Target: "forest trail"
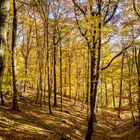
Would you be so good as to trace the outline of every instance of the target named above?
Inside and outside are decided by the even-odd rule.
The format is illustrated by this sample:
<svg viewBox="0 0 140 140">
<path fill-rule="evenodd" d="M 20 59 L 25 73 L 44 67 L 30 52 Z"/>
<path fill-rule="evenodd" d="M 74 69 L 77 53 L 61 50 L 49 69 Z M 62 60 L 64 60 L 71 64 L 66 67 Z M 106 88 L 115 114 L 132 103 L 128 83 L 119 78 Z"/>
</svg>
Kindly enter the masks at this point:
<svg viewBox="0 0 140 140">
<path fill-rule="evenodd" d="M 84 139 L 86 131 L 87 122 L 86 107 L 81 111 L 81 104 L 78 100 L 75 107 L 73 104 L 73 102 L 68 100 L 67 98 L 63 97 L 63 111 L 60 111 L 59 102 L 57 107 L 52 107 L 53 115 L 48 114 L 48 106 L 45 102 L 42 107 L 35 103 L 35 97 L 30 90 L 27 95 L 25 95 L 19 99 L 19 105 L 22 112 L 17 112 L 11 111 L 10 107 L 12 102 L 7 94 L 6 101 L 6 106 L 0 106 L 0 140 L 56 140 L 80 140 Z M 94 140 L 140 140 L 140 132 L 136 131 L 133 124 L 132 119 L 126 120 L 128 121 L 118 119 L 115 114 L 104 111 L 99 110 L 97 114 L 97 122 L 95 125 Z M 58 99 L 59 101 L 59 96 Z"/>
</svg>

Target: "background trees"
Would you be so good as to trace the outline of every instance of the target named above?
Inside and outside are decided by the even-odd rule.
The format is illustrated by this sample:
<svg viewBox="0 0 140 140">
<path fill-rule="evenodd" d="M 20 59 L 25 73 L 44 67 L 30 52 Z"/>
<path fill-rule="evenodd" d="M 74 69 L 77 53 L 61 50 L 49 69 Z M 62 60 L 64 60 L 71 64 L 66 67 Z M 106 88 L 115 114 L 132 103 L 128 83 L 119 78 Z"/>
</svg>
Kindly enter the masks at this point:
<svg viewBox="0 0 140 140">
<path fill-rule="evenodd" d="M 140 53 L 139 44 L 139 2 L 134 0 L 127 4 L 127 1 L 99 0 L 94 1 L 90 0 L 81 1 L 77 0 L 67 1 L 69 0 L 54 1 L 46 0 L 20 1 L 11 1 L 11 12 L 9 21 L 12 21 L 12 28 L 10 22 L 9 24 L 10 30 L 8 30 L 8 22 L 6 22 L 9 16 L 8 11 L 5 15 L 5 11 L 9 10 L 9 0 L 6 1 L 2 1 L 0 6 L 1 10 L 0 15 L 3 22 L 0 22 L 0 42 L 1 46 L 0 51 L 1 60 L 0 77 L 0 85 L 1 93 L 1 103 L 4 103 L 3 94 L 5 97 L 8 93 L 10 96 L 13 89 L 13 110 L 18 111 L 19 109 L 17 104 L 19 97 L 19 92 L 23 97 L 28 95 L 29 89 L 34 91 L 33 96 L 35 96 L 35 103 L 41 107 L 45 106 L 47 101 L 49 108 L 49 113 L 52 114 L 52 99 L 55 107 L 59 107 L 62 112 L 63 110 L 63 98 L 67 97 L 72 101 L 75 106 L 80 102 L 81 106 L 81 111 L 85 106 L 87 107 L 88 127 L 85 139 L 91 140 L 96 113 L 96 108 L 104 110 L 117 111 L 119 119 L 125 111 L 128 111 L 134 122 L 137 120 L 136 116 L 138 115 L 140 121 L 140 111 L 137 99 L 140 99 L 139 86 L 140 88 L 140 62 L 139 58 Z M 6 59 L 6 65 L 3 82 L 2 81 L 5 56 L 5 48 L 8 38 L 7 34 L 8 32 L 9 38 Z M 12 79 L 9 77 L 6 75 L 12 75 Z"/>
</svg>

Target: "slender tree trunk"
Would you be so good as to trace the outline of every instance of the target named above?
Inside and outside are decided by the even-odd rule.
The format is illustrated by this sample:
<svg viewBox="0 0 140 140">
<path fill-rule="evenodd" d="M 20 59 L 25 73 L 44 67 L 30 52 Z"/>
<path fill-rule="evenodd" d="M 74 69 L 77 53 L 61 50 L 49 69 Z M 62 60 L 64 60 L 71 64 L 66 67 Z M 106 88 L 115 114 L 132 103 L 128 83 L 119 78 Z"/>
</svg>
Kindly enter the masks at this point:
<svg viewBox="0 0 140 140">
<path fill-rule="evenodd" d="M 25 93 L 26 92 L 27 80 L 26 80 L 28 72 L 28 59 L 31 48 L 30 45 L 31 34 L 32 28 L 30 24 L 29 35 L 29 37 L 27 39 L 27 51 L 25 56 L 24 53 L 25 52 L 22 52 L 24 57 L 25 65 L 25 74 L 24 87 L 23 92 Z M 23 46 L 24 48 L 24 44 L 23 42 Z M 23 49 L 22 51 L 24 51 Z M 31 25 L 31 22 L 30 23 Z M 23 40 L 24 42 L 24 39 Z"/>
<path fill-rule="evenodd" d="M 60 41 L 56 41 L 56 31 L 57 21 L 55 20 L 54 30 L 53 37 L 53 84 L 54 98 L 54 106 L 57 106 L 57 91 L 56 78 L 56 54 L 57 52 L 56 47 L 58 46 L 56 46 L 59 42 Z"/>
<path fill-rule="evenodd" d="M 50 55 L 49 40 L 49 14 L 50 4 L 50 0 L 49 3 L 47 5 L 47 16 L 46 31 L 46 38 L 47 44 L 46 42 L 47 48 L 47 52 L 46 56 L 47 56 L 46 62 L 48 65 L 47 64 L 48 77 L 47 82 L 48 80 L 48 101 L 49 109 L 49 113 L 52 114 L 51 103 L 51 92 L 52 92 L 51 88 L 51 84 L 50 71 L 50 67 L 51 69 L 50 64 Z"/>
<path fill-rule="evenodd" d="M 38 79 L 37 82 L 37 92 L 36 99 L 35 103 L 38 104 L 39 92 L 40 91 L 39 88 Z"/>
<path fill-rule="evenodd" d="M 133 113 L 132 100 L 132 93 L 131 95 L 132 90 L 131 81 L 129 79 L 129 105 L 132 117 L 132 118 L 134 121 L 135 123 L 134 113 Z M 129 76 L 130 78 L 130 74 L 129 72 Z"/>
<path fill-rule="evenodd" d="M 64 84 L 65 88 L 64 89 L 64 97 L 68 96 L 67 95 L 66 92 L 67 94 L 66 86 L 67 82 L 66 77 L 67 79 L 67 66 L 66 68 L 67 64 L 67 61 L 65 61 L 65 71 Z"/>
<path fill-rule="evenodd" d="M 27 75 L 27 59 L 25 59 L 25 74 L 24 87 L 23 91 L 25 94 L 26 89 L 26 85 L 27 83 L 26 79 Z"/>
<path fill-rule="evenodd" d="M 86 96 L 87 110 L 87 119 L 89 116 L 89 85 L 90 87 L 89 83 L 90 77 L 89 76 L 90 72 L 89 65 L 90 61 L 89 63 L 89 54 L 90 56 L 89 51 L 88 49 L 88 53 L 87 64 L 87 72 L 86 76 L 87 74 L 86 81 Z"/>
<path fill-rule="evenodd" d="M 138 106 L 139 118 L 139 130 L 140 128 L 140 71 L 138 74 L 138 93 L 139 97 L 138 102 Z M 140 62 L 139 65 L 140 67 Z"/>
<path fill-rule="evenodd" d="M 76 70 L 76 74 L 75 72 L 76 80 L 76 91 L 74 101 L 74 105 L 76 105 L 76 102 L 78 94 L 78 90 L 79 86 L 78 88 L 79 82 L 78 83 L 79 77 L 79 71 L 78 67 L 77 56 L 76 58 L 76 67 L 77 65 Z"/>
<path fill-rule="evenodd" d="M 50 61 L 48 57 L 48 67 L 47 66 L 48 72 L 48 101 L 49 109 L 49 113 L 52 114 L 51 103 L 51 92 L 52 92 L 51 88 L 51 84 L 50 71 L 50 62 L 49 61 Z M 47 56 L 49 57 L 49 53 Z"/>
<path fill-rule="evenodd" d="M 49 43 L 48 32 L 47 35 L 47 62 L 48 66 L 47 64 L 48 77 L 47 82 L 48 80 L 48 101 L 49 109 L 49 113 L 52 114 L 51 103 L 51 91 L 52 93 L 51 88 L 51 83 L 50 70 L 51 72 L 50 67 L 51 69 L 50 64 L 50 57 L 49 53 L 50 55 L 49 48 Z"/>
<path fill-rule="evenodd" d="M 101 107 L 103 110 L 103 80 L 101 76 L 101 88 L 99 89 L 101 89 L 100 93 L 101 91 L 101 97 L 100 95 L 101 99 Z"/>
<path fill-rule="evenodd" d="M 56 46 L 54 44 L 53 51 L 54 51 L 53 54 L 54 52 L 53 61 L 54 61 L 53 64 L 54 65 L 53 70 L 53 75 L 54 89 L 54 106 L 57 106 L 57 95 L 56 91 L 57 93 L 56 84 Z M 55 35 L 54 34 L 54 36 L 55 36 Z"/>
<path fill-rule="evenodd" d="M 83 84 L 82 95 L 82 99 L 81 110 L 85 109 L 84 108 L 84 104 L 85 94 L 85 87 L 86 83 L 85 85 L 86 81 L 86 77 L 85 73 L 86 71 L 86 67 L 84 67 L 83 70 L 83 75 L 82 73 L 83 79 Z"/>
<path fill-rule="evenodd" d="M 114 82 L 114 78 L 112 76 L 111 80 L 112 86 L 112 94 L 113 92 L 112 98 L 113 102 L 113 106 L 115 109 L 115 89 Z"/>
<path fill-rule="evenodd" d="M 69 71 L 69 100 L 71 100 L 71 59 L 69 54 L 68 59 Z"/>
<path fill-rule="evenodd" d="M 40 72 L 39 76 L 40 74 L 39 79 L 40 83 L 39 81 L 40 93 L 40 108 L 42 105 L 42 95 L 43 91 L 42 86 L 42 72 L 43 74 L 42 69 L 42 65 L 40 68 Z"/>
<path fill-rule="evenodd" d="M 137 51 L 136 47 L 135 50 L 135 59 L 137 71 L 138 79 L 138 116 L 139 114 L 138 122 L 138 126 L 140 130 L 140 47 L 139 45 L 138 52 Z"/>
<path fill-rule="evenodd" d="M 1 66 L 0 66 L 0 98 L 1 98 L 1 105 L 4 105 L 6 103 L 4 102 L 3 93 L 2 93 L 2 79 L 3 79 L 3 73 L 4 73 L 4 66 L 2 66 L 3 64 L 1 64 Z M 4 58 L 3 58 L 4 59 Z M 3 61 L 4 61 L 4 60 Z M 4 62 L 3 62 L 4 63 Z M 3 68 L 2 67 L 3 67 Z"/>
<path fill-rule="evenodd" d="M 39 44 L 37 36 L 38 36 L 38 31 L 37 27 L 36 16 L 34 12 L 34 18 L 35 26 L 36 40 L 36 45 L 38 46 L 37 50 L 37 54 L 36 58 L 37 56 L 36 61 L 36 65 L 38 66 L 38 70 L 37 73 L 38 71 L 37 82 L 37 90 L 36 103 L 40 103 L 41 100 L 40 99 L 41 96 L 40 95 L 41 88 L 40 87 L 40 75 L 41 71 L 40 73 L 41 69 L 40 64 L 41 66 L 40 62 L 41 63 L 40 59 L 41 60 L 40 54 L 41 56 L 40 51 L 41 50 L 39 50 L 41 46 Z"/>
<path fill-rule="evenodd" d="M 123 74 L 124 60 L 124 53 L 123 51 L 122 59 L 121 68 L 121 72 L 120 77 L 121 75 L 120 80 L 120 90 L 119 103 L 118 116 L 120 119 L 120 114 L 122 103 L 122 98 L 123 86 L 122 88 L 123 84 Z"/>
<path fill-rule="evenodd" d="M 2 87 L 2 83 L 4 71 L 5 63 L 5 56 L 2 56 L 2 54 L 0 54 L 0 95 L 1 101 L 1 105 L 4 105 L 5 104 L 3 96 Z M 2 44 L 2 43 L 1 42 L 1 44 Z"/>
<path fill-rule="evenodd" d="M 15 111 L 20 111 L 18 105 L 17 95 L 16 80 L 16 72 L 15 74 L 16 70 L 16 64 L 15 60 L 16 48 L 16 38 L 17 24 L 17 13 L 15 0 L 13 2 L 13 11 L 14 15 L 13 19 L 13 23 L 12 38 L 12 71 L 13 85 L 13 105 L 12 109 Z"/>
<path fill-rule="evenodd" d="M 138 102 L 139 106 L 139 130 L 140 128 L 140 46 L 139 46 L 138 59 L 138 69 L 137 67 L 138 71 L 138 90 L 139 100 L 139 104 Z"/>
<path fill-rule="evenodd" d="M 60 106 L 62 112 L 62 47 L 60 34 L 59 32 L 60 42 L 60 92 L 61 104 L 61 108 Z"/>
<path fill-rule="evenodd" d="M 133 67 L 133 62 L 134 61 L 130 62 L 131 61 L 128 56 L 127 61 L 128 66 L 129 78 L 128 84 L 129 88 L 129 105 L 132 117 L 132 118 L 134 121 L 135 123 L 135 119 L 133 111 L 132 100 L 132 84 L 131 79 Z M 132 64 L 131 65 L 131 63 L 132 63 Z"/>
<path fill-rule="evenodd" d="M 44 99 L 43 97 L 43 102 L 46 102 L 46 86 L 47 76 L 47 72 L 46 67 L 47 67 L 45 62 L 45 68 L 44 81 L 44 93 L 43 91 L 44 95 L 43 93 Z"/>
<path fill-rule="evenodd" d="M 105 80 L 105 89 L 106 101 L 106 107 L 108 107 L 108 94 L 107 87 L 107 83 L 106 76 L 104 80 Z"/>
<path fill-rule="evenodd" d="M 44 71 L 44 86 L 43 86 L 43 89 L 44 91 L 43 91 L 43 96 L 45 97 L 43 98 L 43 102 L 46 102 L 46 81 L 47 81 L 47 70 L 46 67 L 47 67 L 47 63 L 45 59 L 45 66 L 44 66 L 44 69 L 45 69 Z M 46 22 L 44 23 L 44 49 L 46 47 Z M 46 21 L 46 20 L 45 20 Z M 46 57 L 47 57 L 47 56 Z M 47 59 L 47 58 L 46 58 Z"/>
</svg>

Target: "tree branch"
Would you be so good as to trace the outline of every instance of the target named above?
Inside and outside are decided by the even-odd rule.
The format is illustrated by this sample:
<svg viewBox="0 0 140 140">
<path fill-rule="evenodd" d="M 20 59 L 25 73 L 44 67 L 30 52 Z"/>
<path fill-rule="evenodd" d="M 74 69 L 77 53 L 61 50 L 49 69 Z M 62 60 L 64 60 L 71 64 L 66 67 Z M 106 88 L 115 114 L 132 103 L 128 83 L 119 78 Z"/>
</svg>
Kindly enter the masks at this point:
<svg viewBox="0 0 140 140">
<path fill-rule="evenodd" d="M 123 51 L 120 52 L 111 59 L 110 62 L 104 67 L 100 69 L 103 70 L 104 70 L 108 68 L 114 60 L 118 57 L 126 50 L 133 45 L 130 45 L 128 46 L 121 50 Z"/>
<path fill-rule="evenodd" d="M 74 1 L 76 0 L 72 0 L 74 4 L 84 15 L 85 17 L 86 15 L 86 14 L 84 10 Z"/>
<path fill-rule="evenodd" d="M 136 8 L 135 1 L 136 0 L 133 0 L 133 7 L 135 12 L 138 17 L 140 17 L 140 15 L 137 10 Z"/>
<path fill-rule="evenodd" d="M 108 19 L 104 18 L 104 22 L 107 23 L 112 19 L 118 7 L 118 4 L 120 0 L 118 0 L 114 7 L 113 11 L 109 18 Z M 109 8 L 108 7 L 107 13 L 109 13 L 109 10 L 108 12 Z M 107 14 L 106 17 L 108 16 Z"/>
</svg>

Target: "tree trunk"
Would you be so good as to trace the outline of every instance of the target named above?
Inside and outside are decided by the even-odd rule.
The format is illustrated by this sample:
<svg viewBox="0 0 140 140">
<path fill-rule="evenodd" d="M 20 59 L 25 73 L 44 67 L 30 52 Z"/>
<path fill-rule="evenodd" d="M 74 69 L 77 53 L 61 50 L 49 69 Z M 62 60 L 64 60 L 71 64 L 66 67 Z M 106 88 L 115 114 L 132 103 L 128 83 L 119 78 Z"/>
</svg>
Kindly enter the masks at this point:
<svg viewBox="0 0 140 140">
<path fill-rule="evenodd" d="M 121 75 L 120 80 L 120 89 L 119 102 L 118 116 L 118 118 L 120 118 L 120 114 L 122 103 L 122 97 L 123 87 L 122 89 L 123 83 L 123 74 L 124 60 L 124 53 L 123 51 L 122 58 L 121 68 L 121 72 L 120 77 Z"/>
<path fill-rule="evenodd" d="M 76 67 L 77 65 L 76 70 L 75 76 L 76 78 L 76 91 L 74 99 L 74 107 L 76 104 L 76 102 L 78 94 L 78 90 L 79 86 L 78 88 L 79 84 L 79 71 L 78 67 L 77 56 L 76 59 Z"/>
<path fill-rule="evenodd" d="M 22 48 L 22 53 L 24 58 L 25 64 L 24 62 L 25 68 L 25 73 L 24 77 L 25 75 L 24 79 L 25 77 L 24 83 L 24 87 L 23 92 L 25 93 L 26 92 L 27 80 L 26 80 L 28 72 L 28 62 L 29 54 L 31 49 L 30 45 L 31 33 L 32 30 L 31 23 L 30 21 L 29 35 L 27 39 L 27 50 L 26 54 L 24 54 L 24 50 Z M 24 46 L 24 38 L 23 40 L 23 48 Z M 28 36 L 28 31 L 27 34 Z"/>
<path fill-rule="evenodd" d="M 137 50 L 135 47 L 135 59 L 137 71 L 138 79 L 138 117 L 139 115 L 138 122 L 138 126 L 140 130 L 140 47 L 139 45 L 138 52 L 137 54 Z"/>
<path fill-rule="evenodd" d="M 12 71 L 13 85 L 13 105 L 12 109 L 15 111 L 20 111 L 18 105 L 17 95 L 16 80 L 16 64 L 15 60 L 16 48 L 16 38 L 17 24 L 17 13 L 15 0 L 13 2 L 13 11 L 14 15 L 13 19 L 13 23 L 12 38 Z"/>
<path fill-rule="evenodd" d="M 48 80 L 47 78 L 48 86 L 48 101 L 49 109 L 49 113 L 52 114 L 51 103 L 51 92 L 52 92 L 51 88 L 51 84 L 50 71 L 50 55 L 48 54 L 50 54 L 49 50 L 50 52 L 49 45 L 49 14 L 50 4 L 50 0 L 47 5 L 47 9 L 46 7 L 47 11 L 47 16 L 46 31 L 46 38 L 47 52 L 46 57 L 47 55 L 46 61 L 47 65 L 48 77 L 47 76 Z"/>
<path fill-rule="evenodd" d="M 5 49 L 7 44 L 7 40 L 8 26 L 8 22 L 7 22 L 9 18 L 10 1 L 11 0 L 2 0 L 0 3 L 0 92 L 1 104 L 4 104 L 3 94 L 1 89 L 2 87 L 2 82 L 4 70 L 5 64 Z"/>
<path fill-rule="evenodd" d="M 132 117 L 132 118 L 135 123 L 135 119 L 133 111 L 132 100 L 132 84 L 131 79 L 133 67 L 133 61 L 129 58 L 131 57 L 127 57 L 128 70 L 129 74 L 128 72 L 129 78 L 128 84 L 129 88 L 129 105 Z M 132 61 L 132 62 L 131 63 L 131 61 Z"/>
<path fill-rule="evenodd" d="M 47 75 L 47 71 L 46 66 L 47 68 L 47 62 L 45 60 L 44 70 L 45 68 L 44 73 L 44 82 L 43 91 L 44 95 L 43 93 L 44 99 L 43 97 L 43 102 L 46 102 L 46 87 Z M 44 24 L 44 49 L 46 46 L 46 21 Z M 46 55 L 46 57 L 47 57 L 47 56 Z"/>
<path fill-rule="evenodd" d="M 43 65 L 42 67 L 43 64 L 42 63 L 40 67 L 40 71 L 39 76 L 40 74 L 39 79 L 39 83 L 40 95 L 40 108 L 42 105 L 42 92 L 43 94 L 42 85 L 42 72 L 43 74 L 42 69 Z M 41 59 L 41 61 L 42 61 L 42 60 Z"/>
<path fill-rule="evenodd" d="M 71 60 L 70 55 L 69 53 L 68 59 L 68 63 L 69 67 L 68 65 L 69 69 L 69 100 L 71 100 Z"/>
<path fill-rule="evenodd" d="M 51 79 L 50 75 L 51 71 L 50 73 L 51 69 L 50 71 L 51 66 L 50 68 L 51 64 L 50 66 L 50 57 L 49 53 L 50 55 L 49 48 L 49 40 L 48 36 L 49 38 L 48 34 L 49 35 L 47 30 L 47 62 L 48 66 L 47 64 L 48 77 L 48 81 L 47 79 L 48 83 L 48 101 L 49 109 L 49 113 L 52 114 L 51 103 L 51 91 L 52 93 L 51 86 Z"/>
<path fill-rule="evenodd" d="M 38 104 L 39 92 L 39 84 L 37 79 L 37 92 L 36 99 L 35 103 Z"/>
<path fill-rule="evenodd" d="M 100 97 L 101 107 L 103 110 L 103 91 L 102 93 L 103 89 L 103 78 L 101 76 L 101 83 L 100 92 L 101 96 Z"/>
<path fill-rule="evenodd" d="M 26 89 L 27 81 L 26 82 L 27 72 L 27 59 L 25 59 L 25 74 L 24 87 L 23 91 L 25 94 Z"/>
<path fill-rule="evenodd" d="M 89 83 L 90 77 L 89 76 L 90 72 L 89 65 L 90 61 L 89 63 L 89 54 L 90 56 L 89 51 L 88 49 L 88 53 L 87 66 L 87 71 L 86 76 L 87 74 L 86 81 L 86 96 L 87 110 L 87 119 L 89 116 L 89 90 L 90 92 L 89 87 L 90 87 Z"/>
<path fill-rule="evenodd" d="M 105 80 L 105 89 L 106 101 L 106 107 L 108 107 L 108 94 L 107 87 L 107 83 L 106 76 L 104 80 Z"/>
<path fill-rule="evenodd" d="M 85 140 L 91 140 L 92 138 L 93 130 L 94 126 L 94 122 L 96 119 L 96 115 L 94 113 L 96 102 L 97 89 L 99 77 L 100 62 L 101 52 L 101 27 L 102 29 L 101 20 L 101 3 L 98 3 L 99 13 L 98 13 L 100 17 L 100 20 L 98 26 L 98 31 L 99 29 L 98 34 L 98 42 L 96 42 L 96 40 L 95 36 L 93 36 L 93 45 L 90 51 L 91 51 L 91 60 L 90 60 L 91 62 L 90 71 L 91 69 L 90 74 L 90 115 L 88 123 L 88 126 L 86 134 Z M 94 31 L 94 35 L 96 35 L 97 35 L 96 32 L 97 33 L 95 29 Z M 97 51 L 97 59 L 96 56 L 96 49 Z"/>
<path fill-rule="evenodd" d="M 65 70 L 64 83 L 65 88 L 64 89 L 64 97 L 68 96 L 67 95 L 67 93 L 66 95 L 67 91 L 66 87 L 67 85 L 66 86 L 67 82 L 67 79 L 66 81 L 67 77 L 67 66 L 66 68 L 67 64 L 67 61 L 65 61 Z"/>
<path fill-rule="evenodd" d="M 84 99 L 85 99 L 85 86 L 86 84 L 85 83 L 86 83 L 86 74 L 85 73 L 86 72 L 86 67 L 83 68 L 83 73 L 82 73 L 82 76 L 83 76 L 83 89 L 82 89 L 82 104 L 81 104 L 81 110 L 83 110 L 84 109 Z M 85 66 L 85 65 L 84 65 Z"/>
<path fill-rule="evenodd" d="M 114 86 L 115 88 L 114 83 L 114 78 L 112 76 L 111 80 L 112 86 L 112 94 L 113 92 L 112 98 L 113 102 L 113 106 L 115 109 L 115 91 Z"/>
<path fill-rule="evenodd" d="M 53 76 L 54 80 L 53 78 L 54 86 L 54 106 L 57 106 L 57 95 L 56 91 L 57 93 L 56 84 L 56 46 L 54 45 L 53 49 L 54 53 L 53 51 L 54 54 L 53 59 L 54 60 L 53 65 L 54 65 L 53 70 Z M 54 36 L 55 36 L 55 35 L 54 34 Z"/>
<path fill-rule="evenodd" d="M 60 34 L 59 32 L 60 42 L 60 93 L 61 103 L 61 107 L 60 108 L 62 112 L 62 47 Z"/>
<path fill-rule="evenodd" d="M 139 97 L 138 102 L 138 106 L 139 118 L 139 130 L 140 128 L 140 71 L 138 74 L 138 93 Z M 140 62 L 139 65 L 140 67 Z"/>
<path fill-rule="evenodd" d="M 55 24 L 53 34 L 53 84 L 54 98 L 54 106 L 57 106 L 57 92 L 56 79 L 56 56 L 57 50 L 56 49 L 57 45 L 59 42 L 60 41 L 56 41 L 56 27 L 57 21 L 55 21 Z"/>
</svg>

